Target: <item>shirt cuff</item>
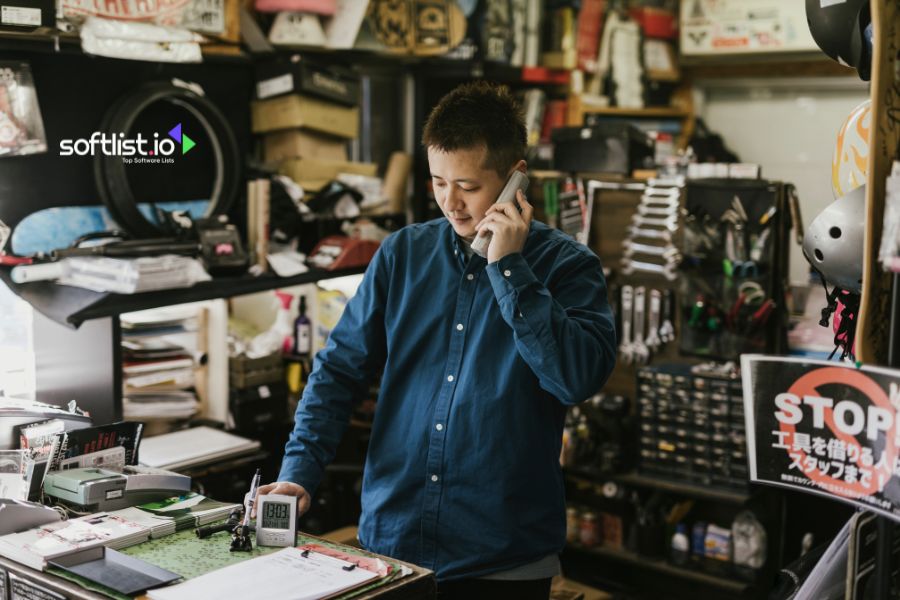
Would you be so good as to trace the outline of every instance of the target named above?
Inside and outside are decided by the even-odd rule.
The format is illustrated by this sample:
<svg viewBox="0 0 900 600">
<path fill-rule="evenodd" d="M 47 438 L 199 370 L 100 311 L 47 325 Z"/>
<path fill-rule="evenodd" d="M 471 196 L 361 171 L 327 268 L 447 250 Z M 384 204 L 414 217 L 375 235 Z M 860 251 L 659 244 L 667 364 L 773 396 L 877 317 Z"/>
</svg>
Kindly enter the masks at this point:
<svg viewBox="0 0 900 600">
<path fill-rule="evenodd" d="M 315 493 L 322 478 L 322 470 L 318 465 L 311 461 L 300 459 L 285 457 L 282 463 L 277 481 L 287 481 L 295 483 L 302 486 L 312 497 Z"/>
<path fill-rule="evenodd" d="M 486 270 L 496 297 L 499 301 L 514 291 L 521 290 L 530 285 L 536 283 L 537 279 L 521 253 L 515 253 L 506 256 L 495 262 L 487 265 Z"/>
</svg>

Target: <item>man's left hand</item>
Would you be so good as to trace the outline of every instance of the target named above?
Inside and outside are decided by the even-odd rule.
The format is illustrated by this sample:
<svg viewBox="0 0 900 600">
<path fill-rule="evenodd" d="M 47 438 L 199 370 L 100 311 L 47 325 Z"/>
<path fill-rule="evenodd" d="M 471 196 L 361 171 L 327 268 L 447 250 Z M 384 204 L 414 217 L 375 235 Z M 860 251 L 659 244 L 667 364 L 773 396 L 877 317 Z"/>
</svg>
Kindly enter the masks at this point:
<svg viewBox="0 0 900 600">
<path fill-rule="evenodd" d="M 481 235 L 485 231 L 490 231 L 493 236 L 487 250 L 487 260 L 489 264 L 495 262 L 508 255 L 521 252 L 524 248 L 533 214 L 533 207 L 527 201 L 522 191 L 517 190 L 516 202 L 495 203 L 486 211 L 485 216 L 476 227 L 477 235 Z M 516 204 L 522 209 L 520 213 Z"/>
</svg>

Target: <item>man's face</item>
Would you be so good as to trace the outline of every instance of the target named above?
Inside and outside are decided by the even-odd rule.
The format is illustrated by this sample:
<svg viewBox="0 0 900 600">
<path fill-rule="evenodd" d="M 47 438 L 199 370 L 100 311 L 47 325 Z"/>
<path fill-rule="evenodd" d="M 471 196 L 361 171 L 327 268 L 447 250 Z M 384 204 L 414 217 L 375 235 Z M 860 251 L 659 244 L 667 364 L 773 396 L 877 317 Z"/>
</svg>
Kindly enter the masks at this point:
<svg viewBox="0 0 900 600">
<path fill-rule="evenodd" d="M 472 241 L 476 234 L 475 227 L 483 218 L 486 212 L 502 191 L 505 181 L 495 170 L 484 167 L 486 148 L 482 145 L 472 149 L 462 149 L 449 152 L 444 152 L 428 147 L 427 152 L 434 193 L 437 203 L 457 234 L 468 241 Z"/>
</svg>

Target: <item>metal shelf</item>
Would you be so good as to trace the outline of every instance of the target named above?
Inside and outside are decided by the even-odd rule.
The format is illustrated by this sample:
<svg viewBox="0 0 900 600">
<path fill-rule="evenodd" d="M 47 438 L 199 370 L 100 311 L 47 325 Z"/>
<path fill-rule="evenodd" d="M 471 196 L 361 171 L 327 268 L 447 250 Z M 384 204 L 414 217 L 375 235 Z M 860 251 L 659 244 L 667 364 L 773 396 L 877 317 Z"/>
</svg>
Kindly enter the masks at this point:
<svg viewBox="0 0 900 600">
<path fill-rule="evenodd" d="M 357 267 L 348 269 L 329 271 L 321 269 L 313 269 L 297 276 L 284 278 L 269 274 L 258 277 L 247 276 L 237 277 L 219 277 L 207 282 L 201 282 L 191 287 L 155 291 L 129 295 L 125 294 L 102 293 L 60 285 L 47 281 L 19 284 L 12 282 L 10 278 L 10 269 L 0 269 L 0 279 L 15 293 L 44 315 L 58 323 L 76 328 L 88 320 L 118 315 L 123 313 L 184 303 L 236 296 L 280 288 L 312 283 L 322 280 L 363 273 L 366 267 Z"/>
<path fill-rule="evenodd" d="M 579 545 L 569 544 L 566 549 L 597 556 L 609 560 L 632 565 L 667 576 L 687 580 L 726 591 L 736 596 L 746 593 L 752 584 L 734 579 L 723 575 L 717 575 L 671 564 L 662 559 L 646 557 L 627 550 L 604 547 L 585 548 Z"/>
<path fill-rule="evenodd" d="M 699 484 L 680 481 L 667 480 L 634 472 L 622 474 L 617 474 L 601 477 L 591 473 L 576 469 L 567 469 L 566 474 L 570 479 L 586 481 L 596 484 L 611 481 L 635 487 L 658 490 L 697 499 L 708 500 L 737 505 L 742 505 L 751 499 L 751 491 L 731 490 Z"/>
</svg>

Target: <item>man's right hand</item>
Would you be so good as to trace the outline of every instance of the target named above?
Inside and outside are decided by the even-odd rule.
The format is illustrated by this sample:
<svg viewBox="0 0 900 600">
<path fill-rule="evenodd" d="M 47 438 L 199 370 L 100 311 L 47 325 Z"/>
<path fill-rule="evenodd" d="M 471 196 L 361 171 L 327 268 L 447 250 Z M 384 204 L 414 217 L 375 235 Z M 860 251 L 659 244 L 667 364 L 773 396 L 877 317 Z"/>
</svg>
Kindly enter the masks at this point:
<svg viewBox="0 0 900 600">
<path fill-rule="evenodd" d="M 305 488 L 295 482 L 275 482 L 258 487 L 257 496 L 254 502 L 254 506 L 257 505 L 259 496 L 269 494 L 278 494 L 291 496 L 295 496 L 299 499 L 297 504 L 298 512 L 298 517 L 303 515 L 310 508 L 311 502 L 311 497 Z M 251 515 L 251 517 L 255 517 L 255 509 Z"/>
</svg>

